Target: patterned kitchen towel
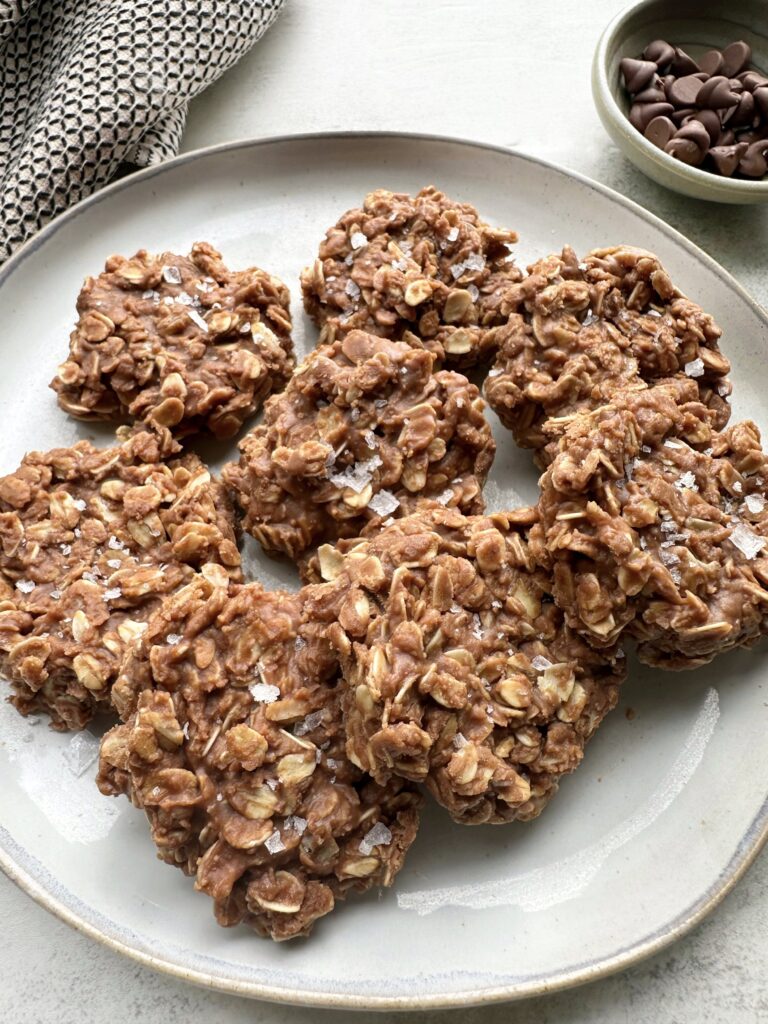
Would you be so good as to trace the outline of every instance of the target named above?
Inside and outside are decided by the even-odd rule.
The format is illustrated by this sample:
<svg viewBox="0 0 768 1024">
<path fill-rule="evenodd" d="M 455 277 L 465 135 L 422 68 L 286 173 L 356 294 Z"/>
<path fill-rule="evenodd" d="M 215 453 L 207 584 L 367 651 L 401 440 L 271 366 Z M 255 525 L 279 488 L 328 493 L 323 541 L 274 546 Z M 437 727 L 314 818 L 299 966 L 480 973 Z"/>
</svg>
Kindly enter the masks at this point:
<svg viewBox="0 0 768 1024">
<path fill-rule="evenodd" d="M 189 101 L 235 64 L 273 22 L 284 0 L 0 0 L 0 262 L 53 216 L 110 181 L 123 162 L 145 166 L 166 160 L 177 152 Z"/>
</svg>

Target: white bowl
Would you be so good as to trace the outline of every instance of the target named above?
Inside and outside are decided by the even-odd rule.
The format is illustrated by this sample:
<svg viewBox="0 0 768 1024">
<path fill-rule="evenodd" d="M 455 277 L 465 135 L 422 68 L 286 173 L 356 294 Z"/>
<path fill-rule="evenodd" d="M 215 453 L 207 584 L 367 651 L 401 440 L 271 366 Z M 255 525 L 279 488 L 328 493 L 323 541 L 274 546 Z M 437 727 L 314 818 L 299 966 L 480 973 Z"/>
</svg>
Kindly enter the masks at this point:
<svg viewBox="0 0 768 1024">
<path fill-rule="evenodd" d="M 748 204 L 768 201 L 768 177 L 761 180 L 726 178 L 676 160 L 648 141 L 628 120 L 630 101 L 620 77 L 619 65 L 622 57 L 637 57 L 652 40 L 661 38 L 681 47 L 695 59 L 709 49 L 722 47 L 741 38 L 752 46 L 752 64 L 764 73 L 768 71 L 768 5 L 762 0 L 654 0 L 642 0 L 621 12 L 606 28 L 597 46 L 592 67 L 592 90 L 598 113 L 608 133 L 627 158 L 649 177 L 668 188 L 694 198 L 723 203 Z"/>
</svg>

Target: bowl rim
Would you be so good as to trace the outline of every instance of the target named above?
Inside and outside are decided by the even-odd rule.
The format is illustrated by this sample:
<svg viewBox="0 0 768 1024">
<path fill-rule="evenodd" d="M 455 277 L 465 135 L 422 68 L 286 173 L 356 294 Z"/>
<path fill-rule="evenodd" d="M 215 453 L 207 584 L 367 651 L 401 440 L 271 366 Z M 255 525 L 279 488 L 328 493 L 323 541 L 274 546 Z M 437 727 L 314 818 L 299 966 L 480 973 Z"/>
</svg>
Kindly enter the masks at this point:
<svg viewBox="0 0 768 1024">
<path fill-rule="evenodd" d="M 602 32 L 597 44 L 592 65 L 592 81 L 593 95 L 600 114 L 605 116 L 624 137 L 632 148 L 640 152 L 644 158 L 678 178 L 698 187 L 752 198 L 763 197 L 768 200 L 768 175 L 759 180 L 724 177 L 674 159 L 649 141 L 631 123 L 618 105 L 608 79 L 608 50 L 630 17 L 640 9 L 656 4 L 660 0 L 637 0 L 620 10 Z"/>
</svg>

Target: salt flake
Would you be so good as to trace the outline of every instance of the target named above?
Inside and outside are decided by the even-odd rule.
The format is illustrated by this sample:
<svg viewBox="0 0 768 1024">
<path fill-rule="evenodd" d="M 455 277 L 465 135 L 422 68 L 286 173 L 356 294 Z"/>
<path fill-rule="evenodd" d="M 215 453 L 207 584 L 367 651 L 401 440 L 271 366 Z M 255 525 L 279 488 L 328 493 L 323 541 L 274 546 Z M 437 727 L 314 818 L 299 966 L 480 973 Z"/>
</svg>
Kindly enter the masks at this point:
<svg viewBox="0 0 768 1024">
<path fill-rule="evenodd" d="M 553 663 L 548 660 L 547 658 L 540 655 L 536 655 L 531 660 L 531 664 L 534 669 L 538 671 L 544 671 L 552 666 Z"/>
<path fill-rule="evenodd" d="M 694 473 L 690 471 L 685 471 L 675 483 L 675 487 L 680 490 L 686 489 L 693 490 L 698 490 Z"/>
<path fill-rule="evenodd" d="M 183 638 L 182 635 L 171 633 L 166 636 L 166 643 L 171 646 L 175 646 L 179 644 Z"/>
<path fill-rule="evenodd" d="M 77 777 L 81 777 L 98 758 L 100 743 L 99 739 L 87 732 L 79 732 L 72 737 L 64 753 L 64 759 L 70 771 Z"/>
<path fill-rule="evenodd" d="M 273 855 L 285 850 L 285 846 L 283 842 L 279 831 L 275 830 L 268 838 L 265 843 L 267 850 Z"/>
<path fill-rule="evenodd" d="M 31 593 L 35 588 L 36 584 L 34 582 L 24 579 L 19 579 L 15 585 L 17 590 L 18 590 L 22 593 L 27 594 Z"/>
<path fill-rule="evenodd" d="M 766 542 L 766 538 L 760 536 L 743 523 L 739 523 L 732 531 L 729 539 L 734 546 L 738 548 L 747 559 L 754 559 L 763 549 Z"/>
<path fill-rule="evenodd" d="M 295 724 L 293 732 L 295 736 L 302 736 L 311 731 L 317 728 L 322 724 L 324 713 L 322 709 L 308 715 L 301 721 Z"/>
<path fill-rule="evenodd" d="M 162 267 L 162 275 L 164 280 L 169 284 L 178 285 L 182 283 L 182 276 L 178 267 L 166 265 Z"/>
<path fill-rule="evenodd" d="M 277 700 L 280 696 L 280 691 L 278 687 L 274 685 L 261 682 L 257 682 L 249 686 L 249 690 L 254 700 L 258 703 L 268 704 Z"/>
<path fill-rule="evenodd" d="M 381 846 L 388 846 L 392 841 L 392 832 L 382 822 L 377 822 L 366 834 L 360 842 L 359 847 L 360 852 L 367 856 L 371 853 L 374 847 Z"/>
<path fill-rule="evenodd" d="M 386 489 L 374 494 L 367 506 L 378 516 L 385 517 L 389 515 L 399 507 L 400 503 L 399 499 Z"/>
<path fill-rule="evenodd" d="M 368 239 L 364 233 L 358 231 L 352 233 L 350 237 L 350 243 L 355 251 L 369 244 L 368 243 Z"/>
<path fill-rule="evenodd" d="M 762 495 L 756 494 L 750 494 L 745 499 L 744 503 L 748 511 L 753 514 L 759 514 L 764 510 L 765 504 L 765 499 Z"/>
<path fill-rule="evenodd" d="M 684 371 L 687 376 L 693 378 L 698 378 L 704 375 L 705 369 L 703 361 L 700 357 L 688 362 L 684 366 Z"/>
<path fill-rule="evenodd" d="M 305 831 L 308 823 L 306 819 L 296 815 L 291 815 L 286 818 L 284 823 L 286 829 L 296 832 L 298 835 L 302 835 Z"/>
<path fill-rule="evenodd" d="M 191 308 L 187 308 L 187 314 L 190 319 L 194 323 L 204 332 L 208 333 L 208 324 L 196 310 Z"/>
</svg>

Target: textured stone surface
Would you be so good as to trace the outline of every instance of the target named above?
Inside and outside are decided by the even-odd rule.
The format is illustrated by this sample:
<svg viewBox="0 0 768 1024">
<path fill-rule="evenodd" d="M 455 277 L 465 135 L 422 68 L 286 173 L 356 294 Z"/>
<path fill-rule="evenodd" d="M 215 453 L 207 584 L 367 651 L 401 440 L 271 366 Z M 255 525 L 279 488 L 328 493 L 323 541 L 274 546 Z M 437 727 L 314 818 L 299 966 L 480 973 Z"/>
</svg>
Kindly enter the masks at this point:
<svg viewBox="0 0 768 1024">
<path fill-rule="evenodd" d="M 290 0 L 279 22 L 249 56 L 191 108 L 183 149 L 247 136 L 341 129 L 392 129 L 452 134 L 515 147 L 568 166 L 622 192 L 661 217 L 717 258 L 759 301 L 768 302 L 764 260 L 754 258 L 768 243 L 768 207 L 725 209 L 675 195 L 641 176 L 612 146 L 595 113 L 588 84 L 592 54 L 602 28 L 625 5 L 624 0 L 592 0 L 587 19 L 581 4 L 488 0 L 483 3 L 397 0 L 373 6 L 356 0 Z M 206 992 L 156 974 L 110 952 L 56 921 L 0 875 L 0 918 L 7 941 L 0 969 L 0 1019 L 35 1024 L 129 1024 L 182 1024 L 213 1019 L 225 1024 L 374 1024 L 387 1018 L 406 1024 L 698 1024 L 705 1017 L 731 1024 L 757 1024 L 768 1016 L 768 934 L 764 926 L 768 905 L 768 856 L 763 855 L 722 906 L 691 935 L 637 967 L 581 989 L 494 1008 L 438 1013 L 394 1015 L 352 1014 L 272 1006 Z M 344 90 L 344 107 L 316 101 L 317 84 L 327 72 L 327 39 L 346 40 L 345 78 L 355 86 Z M 388 60 L 373 59 L 384 47 Z M 434 29 L 438 9 L 441 31 Z"/>
</svg>

